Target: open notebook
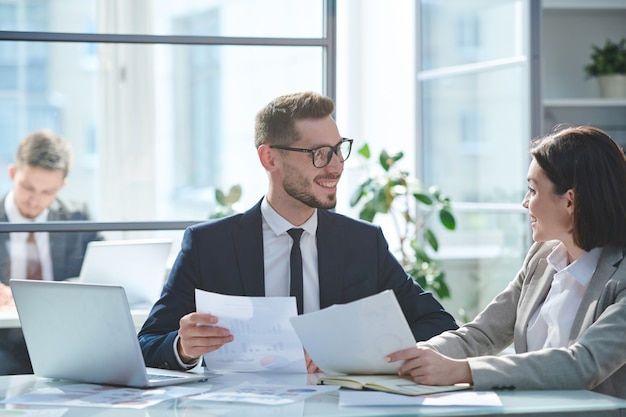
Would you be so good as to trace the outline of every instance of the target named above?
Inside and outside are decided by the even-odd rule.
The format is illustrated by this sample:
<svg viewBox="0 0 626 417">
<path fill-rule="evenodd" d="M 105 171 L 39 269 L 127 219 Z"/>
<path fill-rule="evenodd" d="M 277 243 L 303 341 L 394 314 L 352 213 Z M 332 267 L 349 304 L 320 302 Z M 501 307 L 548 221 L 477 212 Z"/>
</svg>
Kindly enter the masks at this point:
<svg viewBox="0 0 626 417">
<path fill-rule="evenodd" d="M 11 280 L 10 283 L 34 372 L 38 376 L 84 382 L 144 388 L 204 380 L 213 375 L 147 368 L 143 359 L 124 289 L 120 286 L 54 281 Z"/>
<path fill-rule="evenodd" d="M 166 276 L 167 264 L 172 244 L 171 240 L 165 239 L 140 239 L 138 240 L 127 240 L 93 241 L 88 244 L 78 280 L 79 282 L 90 283 L 120 285 L 124 287 L 129 302 L 133 307 L 150 306 L 159 298 Z"/>
</svg>

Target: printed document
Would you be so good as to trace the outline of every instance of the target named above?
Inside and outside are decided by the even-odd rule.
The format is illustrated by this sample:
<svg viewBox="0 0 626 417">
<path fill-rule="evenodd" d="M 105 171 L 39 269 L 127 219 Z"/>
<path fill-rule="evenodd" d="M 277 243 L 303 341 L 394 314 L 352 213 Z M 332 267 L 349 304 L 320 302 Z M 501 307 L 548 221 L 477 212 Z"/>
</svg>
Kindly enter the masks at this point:
<svg viewBox="0 0 626 417">
<path fill-rule="evenodd" d="M 369 375 L 396 374 L 402 362 L 386 363 L 385 356 L 393 352 L 414 346 L 416 342 L 394 294 L 390 289 L 377 294 L 346 304 L 333 306 L 314 312 L 292 317 L 291 322 L 309 356 L 322 371 L 328 375 L 341 374 Z"/>
<path fill-rule="evenodd" d="M 306 373 L 306 369 L 303 346 L 290 323 L 289 318 L 297 315 L 295 297 L 261 297 L 229 296 L 196 289 L 196 308 L 198 312 L 212 314 L 219 318 L 218 326 L 228 328 L 234 337 L 233 341 L 224 345 L 220 349 L 203 355 L 207 369 L 218 372 L 252 372 L 265 371 L 291 373 Z"/>
</svg>

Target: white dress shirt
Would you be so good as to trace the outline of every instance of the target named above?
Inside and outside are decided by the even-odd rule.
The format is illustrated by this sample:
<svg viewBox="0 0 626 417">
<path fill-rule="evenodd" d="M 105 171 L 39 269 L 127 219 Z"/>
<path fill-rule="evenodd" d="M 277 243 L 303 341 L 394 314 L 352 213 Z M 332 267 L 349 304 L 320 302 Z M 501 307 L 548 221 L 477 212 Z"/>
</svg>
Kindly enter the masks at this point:
<svg viewBox="0 0 626 417">
<path fill-rule="evenodd" d="M 263 243 L 265 284 L 265 296 L 272 297 L 285 297 L 290 295 L 290 253 L 293 241 L 287 232 L 290 228 L 298 227 L 304 229 L 300 240 L 303 268 L 303 313 L 320 310 L 319 295 L 318 264 L 318 255 L 316 241 L 316 233 L 318 221 L 317 210 L 304 224 L 297 226 L 291 224 L 277 213 L 264 198 L 261 204 Z M 177 334 L 174 343 L 174 349 L 175 355 L 180 365 L 188 369 L 195 367 L 200 363 L 200 358 L 187 364 L 183 363 L 178 354 L 177 345 L 179 337 Z"/>
<path fill-rule="evenodd" d="M 26 279 L 27 251 L 27 244 L 28 232 L 10 232 L 9 247 L 11 271 L 11 279 Z M 53 274 L 52 261 L 50 252 L 49 233 L 43 231 L 34 233 L 34 235 L 41 264 L 43 280 L 54 280 Z M 5 209 L 9 222 L 14 223 L 43 222 L 47 221 L 49 211 L 47 208 L 34 219 L 27 219 L 21 215 L 15 203 L 13 190 L 10 190 L 5 200 Z"/>
<path fill-rule="evenodd" d="M 546 259 L 558 271 L 554 274 L 552 284 L 545 301 L 532 316 L 528 324 L 527 339 L 528 352 L 546 348 L 568 347 L 569 339 L 573 322 L 588 284 L 597 266 L 602 249 L 595 248 L 585 253 L 568 266 L 567 253 L 565 246 L 561 242 Z"/>
<path fill-rule="evenodd" d="M 299 226 L 292 225 L 275 211 L 265 199 L 261 202 L 261 210 L 263 222 L 263 242 L 264 256 L 265 296 L 290 296 L 290 253 L 293 241 L 287 232 L 290 228 L 298 227 L 304 229 L 300 242 L 303 267 L 303 312 L 305 313 L 319 310 L 318 252 L 316 243 L 317 217 L 317 211 L 303 224 Z"/>
</svg>

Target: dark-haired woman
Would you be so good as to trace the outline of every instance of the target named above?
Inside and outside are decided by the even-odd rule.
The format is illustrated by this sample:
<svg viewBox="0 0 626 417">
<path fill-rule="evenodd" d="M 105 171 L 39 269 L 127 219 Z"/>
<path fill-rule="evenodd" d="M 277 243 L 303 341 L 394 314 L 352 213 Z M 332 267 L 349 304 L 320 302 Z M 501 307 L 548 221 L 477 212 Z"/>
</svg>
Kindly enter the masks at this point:
<svg viewBox="0 0 626 417">
<path fill-rule="evenodd" d="M 528 189 L 522 204 L 529 212 L 534 242 L 516 278 L 474 320 L 455 331 L 449 331 L 411 348 L 389 355 L 388 361 L 404 361 L 399 371 L 419 383 L 435 385 L 470 383 L 477 389 L 515 388 L 520 389 L 588 389 L 626 399 L 626 241 L 626 161 L 623 150 L 602 130 L 587 125 L 564 129 L 533 141 L 530 152 L 532 157 L 528 172 Z M 514 343 L 515 354 L 497 355 Z"/>
</svg>

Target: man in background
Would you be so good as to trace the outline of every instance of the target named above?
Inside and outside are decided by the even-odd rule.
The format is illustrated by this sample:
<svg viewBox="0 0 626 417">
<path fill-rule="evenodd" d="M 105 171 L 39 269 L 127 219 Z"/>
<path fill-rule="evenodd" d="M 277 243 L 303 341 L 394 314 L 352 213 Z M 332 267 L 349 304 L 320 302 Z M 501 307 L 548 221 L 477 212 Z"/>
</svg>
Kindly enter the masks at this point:
<svg viewBox="0 0 626 417">
<path fill-rule="evenodd" d="M 84 204 L 71 203 L 60 200 L 57 195 L 65 185 L 72 161 L 71 145 L 63 138 L 49 130 L 39 130 L 25 137 L 18 146 L 14 163 L 9 166 L 8 170 L 13 186 L 0 202 L 0 222 L 21 223 L 55 221 L 78 221 L 89 220 L 88 210 Z M 78 276 L 88 241 L 102 240 L 97 232 L 22 232 L 0 233 L 0 307 L 14 305 L 9 285 L 9 279 L 20 279 L 63 280 Z M 21 329 L 0 329 L 0 375 L 33 373 Z"/>
</svg>

